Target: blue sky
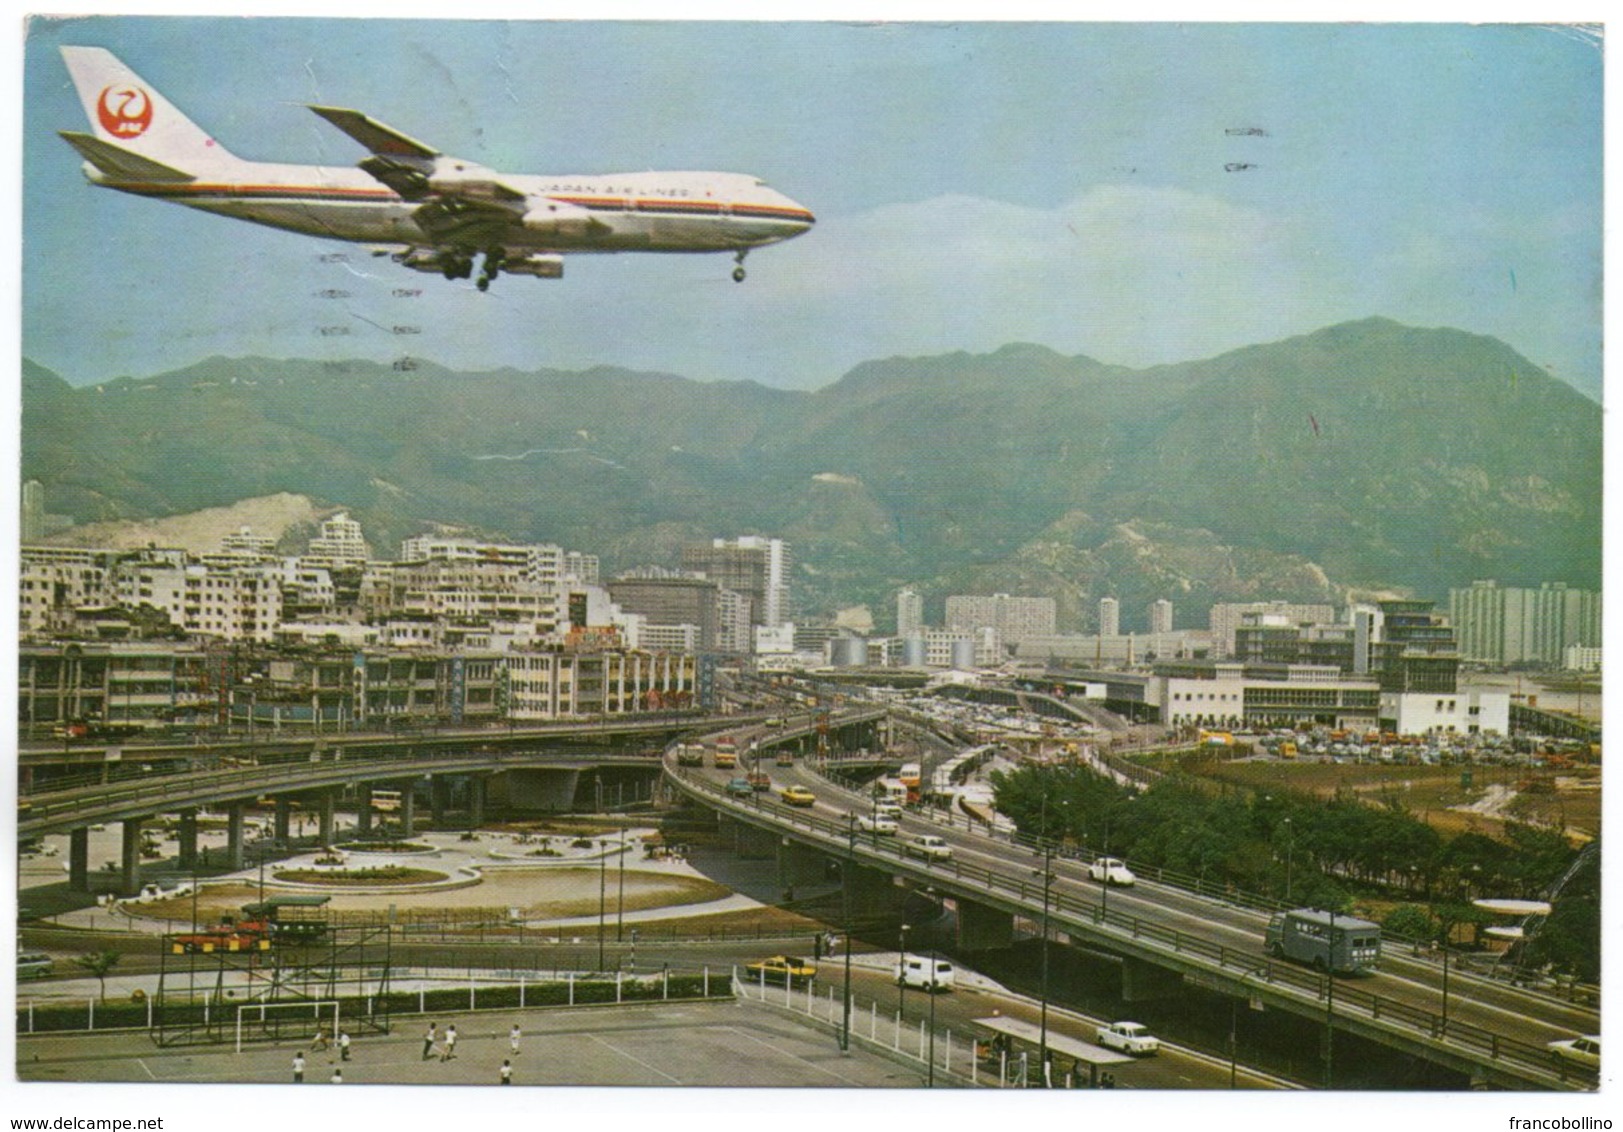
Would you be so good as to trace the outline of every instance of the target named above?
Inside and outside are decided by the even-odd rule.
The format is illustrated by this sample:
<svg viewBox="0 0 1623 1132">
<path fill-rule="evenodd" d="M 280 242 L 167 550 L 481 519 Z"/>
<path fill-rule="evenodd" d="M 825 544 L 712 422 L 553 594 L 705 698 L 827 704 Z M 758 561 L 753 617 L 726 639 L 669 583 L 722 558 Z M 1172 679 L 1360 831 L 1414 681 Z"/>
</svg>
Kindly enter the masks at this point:
<svg viewBox="0 0 1623 1132">
<path fill-rule="evenodd" d="M 409 351 L 458 368 L 618 366 L 816 388 L 870 357 L 985 350 L 1023 340 L 1130 366 L 1181 361 L 1371 315 L 1495 335 L 1596 399 L 1601 395 L 1601 54 L 1598 44 L 1567 28 L 1424 25 L 496 22 L 123 17 L 33 22 L 25 58 L 23 353 L 78 384 L 177 367 L 213 354 L 390 359 Z M 575 256 L 562 282 L 505 277 L 488 294 L 358 255 L 347 265 L 319 260 L 341 246 L 88 187 L 56 129 L 85 127 L 56 45 L 108 46 L 236 154 L 257 160 L 351 163 L 363 154 L 301 103 L 351 105 L 448 151 L 507 171 L 548 173 L 680 168 L 752 172 L 818 213 L 814 232 L 751 257 L 749 281 L 733 285 L 727 256 Z"/>
</svg>

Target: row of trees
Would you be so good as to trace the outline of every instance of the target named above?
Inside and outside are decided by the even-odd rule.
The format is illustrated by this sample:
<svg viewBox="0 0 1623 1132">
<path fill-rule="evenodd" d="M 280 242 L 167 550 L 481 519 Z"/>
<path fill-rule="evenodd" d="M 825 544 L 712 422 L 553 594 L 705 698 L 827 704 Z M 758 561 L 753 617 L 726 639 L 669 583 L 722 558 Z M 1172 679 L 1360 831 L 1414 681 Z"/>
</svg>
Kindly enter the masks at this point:
<svg viewBox="0 0 1623 1132">
<path fill-rule="evenodd" d="M 1355 893 L 1374 894 L 1416 902 L 1417 916 L 1392 929 L 1423 938 L 1451 938 L 1455 925 L 1481 919 L 1469 902 L 1481 896 L 1539 898 L 1573 863 L 1576 853 L 1558 833 L 1520 825 L 1507 825 L 1503 840 L 1470 832 L 1446 839 L 1391 798 L 1373 806 L 1346 794 L 1328 800 L 1286 793 L 1234 792 L 1218 794 L 1187 776 L 1171 775 L 1137 794 L 1083 766 L 1027 766 L 992 775 L 997 808 L 1016 822 L 1022 832 L 1128 858 L 1136 862 L 1299 905 L 1350 911 Z M 1591 944 L 1563 945 L 1561 936 L 1590 933 L 1598 950 L 1598 917 L 1558 906 L 1541 935 L 1547 960 L 1578 970 Z"/>
</svg>

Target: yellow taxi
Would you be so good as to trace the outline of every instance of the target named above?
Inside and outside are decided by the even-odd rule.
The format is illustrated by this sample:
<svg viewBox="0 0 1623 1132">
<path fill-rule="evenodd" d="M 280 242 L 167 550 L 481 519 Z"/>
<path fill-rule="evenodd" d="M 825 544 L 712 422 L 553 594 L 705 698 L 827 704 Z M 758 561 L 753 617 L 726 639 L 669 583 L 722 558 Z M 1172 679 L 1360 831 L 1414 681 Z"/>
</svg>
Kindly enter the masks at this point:
<svg viewBox="0 0 1623 1132">
<path fill-rule="evenodd" d="M 745 968 L 747 978 L 753 982 L 783 985 L 786 980 L 793 986 L 803 985 L 812 981 L 816 976 L 817 968 L 809 962 L 800 957 L 777 955 L 749 963 Z"/>
<path fill-rule="evenodd" d="M 800 786 L 791 786 L 786 788 L 781 792 L 780 797 L 785 804 L 797 806 L 810 807 L 815 805 L 816 797 L 810 790 Z"/>
</svg>

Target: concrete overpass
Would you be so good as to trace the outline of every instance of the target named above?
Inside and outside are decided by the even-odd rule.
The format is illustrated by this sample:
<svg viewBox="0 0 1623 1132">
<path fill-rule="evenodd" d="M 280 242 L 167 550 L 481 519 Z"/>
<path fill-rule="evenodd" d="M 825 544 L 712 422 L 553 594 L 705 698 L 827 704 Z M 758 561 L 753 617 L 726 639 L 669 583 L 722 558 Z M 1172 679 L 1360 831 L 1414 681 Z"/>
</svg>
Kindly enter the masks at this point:
<svg viewBox="0 0 1623 1132">
<path fill-rule="evenodd" d="M 1012 941 L 1016 916 L 1034 926 L 1047 918 L 1052 931 L 1072 944 L 1122 957 L 1127 998 L 1175 995 L 1187 982 L 1300 1015 L 1440 1064 L 1483 1084 L 1514 1089 L 1592 1088 L 1592 1082 L 1561 1075 L 1543 1044 L 1552 1038 L 1597 1032 L 1598 1014 L 1587 1008 L 1452 972 L 1446 996 L 1435 964 L 1387 952 L 1381 973 L 1370 979 L 1330 979 L 1305 967 L 1267 957 L 1261 945 L 1265 915 L 1166 887 L 1142 883 L 1132 890 L 1106 891 L 1086 880 L 1084 862 L 1047 858 L 1052 880 L 1045 895 L 1043 859 L 1030 849 L 969 831 L 947 829 L 911 816 L 903 821 L 903 838 L 860 834 L 853 823 L 864 802 L 853 793 L 830 805 L 830 784 L 815 782 L 820 801 L 815 809 L 792 808 L 760 795 L 745 799 L 728 796 L 715 773 L 665 764 L 673 788 L 719 815 L 746 854 L 778 853 L 788 877 L 820 875 L 830 858 L 850 866 L 853 904 L 861 912 L 894 900 L 899 886 L 931 889 L 957 906 L 961 946 L 968 950 L 1005 946 Z M 931 861 L 905 854 L 904 843 L 907 832 L 939 833 L 953 844 L 952 860 Z"/>
</svg>

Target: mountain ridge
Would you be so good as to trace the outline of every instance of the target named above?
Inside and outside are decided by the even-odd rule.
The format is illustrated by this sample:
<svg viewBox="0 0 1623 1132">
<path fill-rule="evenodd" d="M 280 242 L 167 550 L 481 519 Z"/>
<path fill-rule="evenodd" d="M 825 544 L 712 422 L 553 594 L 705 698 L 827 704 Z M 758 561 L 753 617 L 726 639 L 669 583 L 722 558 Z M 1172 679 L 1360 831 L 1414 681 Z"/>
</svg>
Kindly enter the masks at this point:
<svg viewBox="0 0 1623 1132">
<path fill-rule="evenodd" d="M 1206 602 L 1255 589 L 1237 570 L 1275 579 L 1301 601 L 1353 587 L 1403 589 L 1438 598 L 1477 577 L 1599 585 L 1601 408 L 1492 337 L 1369 318 L 1193 361 L 1134 370 L 1019 342 L 989 353 L 870 360 L 814 392 L 617 368 L 459 373 L 425 360 L 405 372 L 377 363 L 211 358 L 169 373 L 81 387 L 24 358 L 23 476 L 47 483 L 52 509 L 82 521 L 175 514 L 287 490 L 351 509 L 384 549 L 434 522 L 602 552 L 609 570 L 665 559 L 681 539 L 756 531 L 794 540 L 806 612 L 879 602 L 904 583 L 936 596 L 1006 580 L 1069 587 L 1072 628 L 1086 628 L 1097 596 Z M 1110 539 L 1124 523 L 1155 533 L 1128 555 Z"/>
</svg>

